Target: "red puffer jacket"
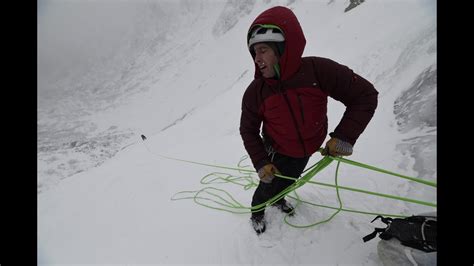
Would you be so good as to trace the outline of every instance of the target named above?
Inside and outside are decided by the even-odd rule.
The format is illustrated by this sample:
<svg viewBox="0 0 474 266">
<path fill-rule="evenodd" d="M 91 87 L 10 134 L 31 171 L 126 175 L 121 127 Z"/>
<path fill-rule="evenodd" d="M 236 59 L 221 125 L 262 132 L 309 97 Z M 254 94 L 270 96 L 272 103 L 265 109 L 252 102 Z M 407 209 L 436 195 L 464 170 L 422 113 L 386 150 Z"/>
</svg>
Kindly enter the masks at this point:
<svg viewBox="0 0 474 266">
<path fill-rule="evenodd" d="M 240 130 L 244 145 L 256 170 L 270 162 L 260 134 L 260 128 L 263 121 L 263 133 L 269 140 L 274 150 L 279 153 L 296 158 L 307 157 L 319 149 L 327 136 L 327 95 L 345 104 L 346 110 L 340 122 L 334 131 L 330 135 L 353 144 L 366 127 L 372 117 L 377 106 L 377 99 L 378 93 L 371 83 L 355 73 L 350 69 L 329 59 L 318 57 L 301 57 L 306 43 L 300 24 L 292 11 L 284 7 L 274 7 L 264 12 L 256 18 L 251 27 L 256 24 L 275 24 L 283 30 L 285 37 L 285 49 L 279 61 L 281 79 L 264 79 L 258 67 L 255 63 L 255 78 L 246 90 L 243 97 Z"/>
</svg>

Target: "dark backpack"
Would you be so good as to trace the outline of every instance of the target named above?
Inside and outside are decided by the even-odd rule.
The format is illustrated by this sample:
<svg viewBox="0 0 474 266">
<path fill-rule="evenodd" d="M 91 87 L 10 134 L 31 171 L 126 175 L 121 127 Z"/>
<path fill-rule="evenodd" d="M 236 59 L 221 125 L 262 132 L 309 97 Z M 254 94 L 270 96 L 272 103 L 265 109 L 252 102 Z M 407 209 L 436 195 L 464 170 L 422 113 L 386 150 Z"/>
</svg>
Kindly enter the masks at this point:
<svg viewBox="0 0 474 266">
<path fill-rule="evenodd" d="M 432 252 L 437 251 L 437 219 L 433 216 L 413 216 L 405 218 L 395 218 L 383 217 L 379 215 L 373 219 L 371 223 L 379 218 L 388 226 L 385 228 L 375 228 L 374 232 L 368 235 L 363 238 L 364 242 L 366 242 L 374 238 L 379 233 L 380 233 L 379 237 L 384 240 L 388 240 L 394 237 L 400 241 L 402 245 L 408 246 L 420 250 L 427 252 Z"/>
</svg>

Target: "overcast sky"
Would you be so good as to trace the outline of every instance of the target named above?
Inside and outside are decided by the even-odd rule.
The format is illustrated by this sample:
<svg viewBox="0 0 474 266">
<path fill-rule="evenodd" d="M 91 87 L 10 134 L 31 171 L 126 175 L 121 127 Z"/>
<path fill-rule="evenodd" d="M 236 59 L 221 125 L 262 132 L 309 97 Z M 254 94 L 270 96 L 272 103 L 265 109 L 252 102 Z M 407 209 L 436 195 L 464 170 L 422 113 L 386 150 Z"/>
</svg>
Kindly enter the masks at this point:
<svg viewBox="0 0 474 266">
<path fill-rule="evenodd" d="M 132 23 L 135 13 L 134 5 L 124 1 L 49 1 L 39 1 L 38 6 L 38 77 L 40 91 L 49 87 L 44 84 L 53 79 L 61 77 L 71 71 L 82 71 L 96 61 L 113 55 L 118 47 L 123 43 L 133 24 Z"/>
</svg>

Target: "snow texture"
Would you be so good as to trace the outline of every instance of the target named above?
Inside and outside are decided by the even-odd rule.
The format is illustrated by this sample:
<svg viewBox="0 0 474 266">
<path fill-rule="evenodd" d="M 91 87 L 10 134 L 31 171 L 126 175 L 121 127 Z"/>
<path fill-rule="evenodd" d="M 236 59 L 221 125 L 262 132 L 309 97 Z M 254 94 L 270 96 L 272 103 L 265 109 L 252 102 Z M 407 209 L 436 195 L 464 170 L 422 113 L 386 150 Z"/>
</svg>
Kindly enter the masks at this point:
<svg viewBox="0 0 474 266">
<path fill-rule="evenodd" d="M 327 57 L 347 66 L 373 83 L 379 93 L 379 105 L 372 120 L 355 145 L 351 159 L 403 174 L 436 182 L 437 93 L 436 2 L 426 0 L 402 1 L 368 0 L 346 13 L 347 0 L 313 1 L 295 0 L 237 1 L 144 1 L 66 1 L 49 0 L 38 2 L 38 261 L 41 265 L 85 264 L 226 265 L 303 265 L 326 264 L 382 265 L 382 261 L 377 251 L 378 241 L 363 243 L 362 238 L 379 225 L 370 223 L 374 216 L 341 211 L 328 223 L 302 229 L 289 226 L 280 211 L 270 206 L 266 211 L 267 231 L 259 237 L 253 232 L 248 214 L 235 214 L 202 207 L 191 200 L 170 200 L 177 192 L 202 190 L 201 177 L 213 172 L 222 172 L 238 176 L 238 172 L 166 159 L 162 155 L 199 162 L 235 167 L 246 153 L 239 132 L 240 108 L 243 93 L 254 77 L 254 65 L 245 43 L 248 28 L 257 15 L 272 6 L 281 5 L 292 8 L 299 20 L 308 41 L 303 55 Z M 343 164 L 339 171 L 339 184 L 436 203 L 436 189 L 403 179 Z M 436 208 L 341 190 L 340 195 L 345 208 L 376 212 L 408 215 L 434 211 Z M 298 204 L 294 198 L 288 198 L 297 213 L 288 221 L 302 225 L 326 219 L 335 211 L 307 204 Z M 307 183 L 296 191 L 301 199 L 318 204 L 338 206 L 335 190 Z M 214 184 L 216 188 L 224 189 L 245 206 L 249 206 L 254 188 L 246 190 L 232 184 Z M 341 103 L 328 99 L 329 131 L 336 127 L 345 109 Z M 334 162 L 312 179 L 319 182 L 334 183 Z M 318 153 L 310 158 L 309 166 L 322 158 Z M 241 163 L 250 167 L 250 161 Z"/>
</svg>

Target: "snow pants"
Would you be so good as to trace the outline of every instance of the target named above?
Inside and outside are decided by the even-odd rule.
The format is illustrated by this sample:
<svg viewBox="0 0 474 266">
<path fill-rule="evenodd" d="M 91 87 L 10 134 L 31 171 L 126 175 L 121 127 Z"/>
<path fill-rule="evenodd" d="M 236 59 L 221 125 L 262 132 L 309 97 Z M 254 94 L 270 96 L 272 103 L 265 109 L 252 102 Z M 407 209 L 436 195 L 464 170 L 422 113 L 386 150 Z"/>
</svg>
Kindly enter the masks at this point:
<svg viewBox="0 0 474 266">
<path fill-rule="evenodd" d="M 296 181 L 292 180 L 286 179 L 275 176 L 271 183 L 265 183 L 260 181 L 258 186 L 254 193 L 251 206 L 255 206 L 265 202 L 279 193 L 294 183 Z M 295 158 L 287 156 L 277 153 L 273 157 L 272 162 L 282 175 L 297 178 L 299 178 L 304 169 L 309 161 L 309 157 L 299 158 Z M 260 211 L 252 213 L 252 217 L 253 216 L 263 215 L 265 209 L 260 210 Z M 276 203 L 280 203 L 285 200 L 283 198 Z"/>
</svg>

